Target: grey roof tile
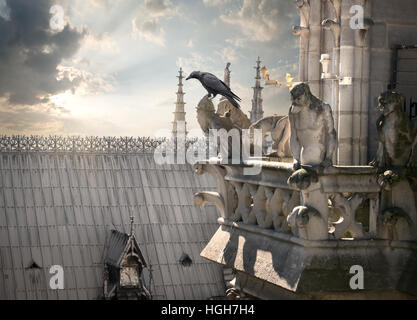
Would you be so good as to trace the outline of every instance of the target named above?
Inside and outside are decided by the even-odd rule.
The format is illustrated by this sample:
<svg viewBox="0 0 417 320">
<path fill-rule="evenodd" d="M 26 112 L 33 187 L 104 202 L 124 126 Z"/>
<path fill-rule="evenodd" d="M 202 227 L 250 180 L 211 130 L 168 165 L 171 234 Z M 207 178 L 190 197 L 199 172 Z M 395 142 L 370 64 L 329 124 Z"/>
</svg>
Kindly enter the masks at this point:
<svg viewBox="0 0 417 320">
<path fill-rule="evenodd" d="M 8 244 L 9 240 L 8 228 L 6 227 L 2 227 L 1 225 L 0 230 L 0 246 Z"/>
<path fill-rule="evenodd" d="M 41 262 L 44 267 L 49 267 L 56 264 L 54 262 L 53 260 L 51 252 L 51 248 L 47 246 L 43 246 L 45 247 L 41 247 L 42 262 Z M 26 267 L 26 264 L 25 265 Z"/>
<path fill-rule="evenodd" d="M 4 191 L 5 201 L 6 207 L 14 207 L 13 189 L 7 188 L 5 188 Z"/>
<path fill-rule="evenodd" d="M 0 247 L 0 254 L 1 256 L 3 269 L 11 269 L 13 268 L 12 255 L 11 251 L 11 247 Z M 3 245 L 6 243 L 2 243 Z M 3 272 L 5 272 L 4 270 Z"/>
<path fill-rule="evenodd" d="M 4 194 L 4 190 L 0 185 L 0 214 L 2 213 L 5 206 Z M 1 216 L 0 218 L 0 224 L 1 222 Z M 1 182 L 1 178 L 0 176 L 0 180 Z"/>
<path fill-rule="evenodd" d="M 200 190 L 198 181 L 201 177 L 194 175 L 189 165 L 176 165 L 156 166 L 151 155 L 82 155 L 29 153 L 14 155 L 15 159 L 0 154 L 0 168 L 6 168 L 0 175 L 0 209 L 0 262 L 2 266 L 21 264 L 23 259 L 34 256 L 43 267 L 47 277 L 47 264 L 64 264 L 66 289 L 59 293 L 43 289 L 36 293 L 31 287 L 28 292 L 36 298 L 43 296 L 50 298 L 92 298 L 100 294 L 102 282 L 102 268 L 106 231 L 115 226 L 125 232 L 129 227 L 129 216 L 134 214 L 136 236 L 147 261 L 152 264 L 154 281 L 153 294 L 157 298 L 193 299 L 219 292 L 218 286 L 208 284 L 222 282 L 222 274 L 214 271 L 218 266 L 198 256 L 204 244 L 199 241 L 208 240 L 217 228 L 217 213 L 215 207 L 208 205 L 206 209 L 194 208 L 192 195 L 196 190 Z M 16 293 L 10 280 L 8 284 L 0 285 L 0 296 L 15 297 Z M 189 268 L 181 266 L 178 261 L 184 251 L 192 257 L 194 264 Z M 22 297 L 26 295 L 22 290 L 18 295 Z M 199 285 L 203 290 L 192 288 Z"/>
<path fill-rule="evenodd" d="M 156 251 L 158 256 L 158 260 L 161 265 L 165 265 L 168 263 L 167 258 L 167 254 L 165 250 L 164 244 L 162 243 L 156 243 L 155 246 Z"/>
<path fill-rule="evenodd" d="M 53 226 L 49 226 L 51 227 L 48 227 L 48 231 L 49 235 L 50 245 L 58 245 L 59 243 L 58 232 L 57 227 Z"/>
<path fill-rule="evenodd" d="M 40 241 L 40 245 L 43 246 L 47 246 L 51 243 L 50 242 L 48 231 L 46 227 L 39 227 L 38 229 Z"/>
<path fill-rule="evenodd" d="M 160 189 L 162 197 L 162 200 L 165 205 L 171 205 L 172 203 L 171 197 L 169 192 L 169 188 L 161 187 Z"/>
<path fill-rule="evenodd" d="M 10 244 L 12 246 L 19 247 L 20 245 L 19 237 L 18 228 L 14 226 L 15 227 L 10 227 L 8 231 Z"/>
</svg>

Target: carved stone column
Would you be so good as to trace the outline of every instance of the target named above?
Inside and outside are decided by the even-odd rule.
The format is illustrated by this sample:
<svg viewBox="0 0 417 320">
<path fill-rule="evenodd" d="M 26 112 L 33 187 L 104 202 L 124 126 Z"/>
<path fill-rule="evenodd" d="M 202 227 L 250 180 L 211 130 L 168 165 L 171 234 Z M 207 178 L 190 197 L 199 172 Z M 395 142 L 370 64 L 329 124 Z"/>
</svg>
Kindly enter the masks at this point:
<svg viewBox="0 0 417 320">
<path fill-rule="evenodd" d="M 308 62 L 308 79 L 310 88 L 312 93 L 317 96 L 320 96 L 320 83 L 321 79 L 320 68 L 321 46 L 321 40 L 322 28 L 321 24 L 322 20 L 321 15 L 321 10 L 322 0 L 310 0 L 310 6 L 309 37 Z"/>
<path fill-rule="evenodd" d="M 334 16 L 333 20 L 327 19 L 322 22 L 323 27 L 331 31 L 333 38 L 332 63 L 333 61 L 333 74 L 339 77 L 340 73 L 340 48 L 341 26 L 340 22 L 341 12 L 341 0 L 328 0 L 331 4 L 333 8 L 334 12 Z M 335 124 L 335 128 L 337 133 L 339 132 L 339 82 L 336 78 L 336 80 L 332 81 L 331 87 L 332 93 L 332 104 L 331 104 L 333 112 Z M 333 161 L 336 165 L 338 162 L 338 151 L 337 149 L 334 155 Z"/>
<path fill-rule="evenodd" d="M 299 69 L 299 81 L 306 82 L 308 78 L 307 65 L 308 54 L 309 40 L 309 31 L 310 9 L 310 5 L 308 0 L 295 0 L 296 7 L 300 9 L 300 26 L 293 26 L 293 35 L 300 35 L 300 46 Z"/>
<path fill-rule="evenodd" d="M 371 2 L 366 0 L 361 0 L 360 3 L 364 8 L 364 21 L 363 28 L 355 30 L 355 44 L 357 48 L 355 60 L 355 65 L 357 69 L 356 73 L 359 78 L 359 85 L 355 87 L 355 95 L 360 96 L 360 104 L 357 109 L 361 111 L 358 114 L 354 116 L 354 130 L 357 134 L 357 146 L 354 150 L 354 164 L 361 165 L 366 165 L 368 162 L 368 115 L 370 103 L 369 98 L 370 84 L 369 80 L 370 76 L 370 39 L 371 39 L 369 30 L 372 26 L 374 24 L 371 18 Z"/>
<path fill-rule="evenodd" d="M 352 84 L 340 86 L 339 93 L 339 99 L 340 103 L 339 112 L 339 127 L 338 138 L 339 146 L 338 163 L 344 165 L 362 165 L 367 163 L 367 126 L 369 86 L 369 36 L 367 36 L 368 30 L 372 23 L 370 19 L 365 16 L 370 14 L 370 6 L 369 1 L 363 0 L 345 0 L 342 2 L 341 15 L 341 35 L 340 58 L 340 77 L 352 77 Z M 352 16 L 350 11 L 353 5 L 361 5 L 364 9 L 364 26 L 360 28 L 352 28 L 351 22 Z"/>
<path fill-rule="evenodd" d="M 353 165 L 353 144 L 355 143 L 353 137 L 353 115 L 355 107 L 354 87 L 357 81 L 354 79 L 352 85 L 342 86 L 339 89 L 339 99 L 340 103 L 339 110 L 339 121 L 338 144 L 338 164 L 343 165 Z M 345 0 L 342 2 L 341 15 L 341 23 L 340 68 L 340 77 L 354 77 L 355 63 L 355 38 L 354 31 L 350 26 L 350 21 L 351 17 L 350 12 L 350 8 L 356 4 L 357 0 Z"/>
</svg>

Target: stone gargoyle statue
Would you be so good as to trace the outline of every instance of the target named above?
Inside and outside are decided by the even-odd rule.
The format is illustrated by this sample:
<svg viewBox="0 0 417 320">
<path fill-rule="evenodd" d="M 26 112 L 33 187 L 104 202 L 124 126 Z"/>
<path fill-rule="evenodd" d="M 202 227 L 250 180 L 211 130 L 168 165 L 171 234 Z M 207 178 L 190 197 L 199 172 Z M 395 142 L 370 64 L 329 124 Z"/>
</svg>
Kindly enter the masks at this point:
<svg viewBox="0 0 417 320">
<path fill-rule="evenodd" d="M 293 234 L 309 240 L 324 240 L 328 238 L 328 218 L 329 214 L 328 201 L 328 196 L 322 192 L 317 173 L 323 168 L 332 165 L 332 158 L 336 145 L 336 133 L 331 109 L 329 105 L 324 103 L 312 94 L 307 84 L 302 83 L 295 86 L 291 91 L 291 98 L 292 104 L 289 113 L 290 129 L 291 133 L 290 146 L 294 159 L 294 172 L 287 181 L 289 185 L 301 191 L 303 202 L 301 206 L 295 207 L 287 217 L 287 221 Z"/>
<path fill-rule="evenodd" d="M 402 109 L 404 101 L 404 97 L 396 92 L 386 91 L 379 96 L 378 101 L 378 109 L 383 113 L 377 120 L 377 130 L 379 142 L 376 157 L 369 165 L 383 169 L 406 167 L 417 167 L 416 127 L 415 129 L 412 123 L 406 116 Z"/>
<path fill-rule="evenodd" d="M 228 133 L 235 128 L 238 137 L 241 151 L 242 133 L 241 129 L 234 123 L 231 117 L 231 113 L 229 110 L 222 115 L 217 114 L 215 111 L 214 105 L 208 95 L 205 95 L 200 101 L 196 109 L 197 111 L 197 120 L 200 126 L 206 137 L 210 137 L 210 129 L 218 130 L 225 129 Z M 216 137 L 217 141 L 217 149 L 221 152 L 227 152 L 228 158 L 232 158 L 234 149 L 233 142 L 234 142 L 232 138 L 228 138 L 227 143 L 223 145 Z"/>
<path fill-rule="evenodd" d="M 274 152 L 270 155 L 275 155 L 282 160 L 286 158 L 292 158 L 290 147 L 290 125 L 288 116 L 274 115 L 262 118 L 251 125 L 250 129 L 262 129 L 263 142 L 269 132 L 273 141 L 273 145 L 272 148 Z M 266 143 L 264 146 L 263 153 L 266 154 Z"/>
<path fill-rule="evenodd" d="M 292 104 L 289 113 L 289 119 L 291 131 L 290 138 L 290 147 L 294 160 L 294 169 L 297 170 L 303 165 L 314 167 L 319 166 L 326 167 L 332 165 L 332 157 L 337 143 L 336 132 L 334 128 L 334 124 L 331 107 L 323 102 L 312 94 L 308 85 L 304 83 L 302 83 L 295 86 L 291 91 L 291 98 Z"/>
<path fill-rule="evenodd" d="M 216 113 L 220 116 L 227 115 L 225 114 L 230 114 L 230 119 L 235 127 L 237 127 L 241 129 L 247 129 L 251 126 L 251 122 L 247 116 L 241 109 L 235 108 L 233 106 L 228 100 L 224 99 L 219 102 Z"/>
<path fill-rule="evenodd" d="M 208 136 L 210 129 L 218 129 L 216 130 L 225 129 L 227 132 L 234 128 L 239 129 L 239 127 L 235 126 L 232 121 L 230 112 L 226 112 L 226 113 L 222 115 L 216 114 L 213 102 L 208 98 L 208 95 L 205 95 L 200 101 L 196 109 L 197 111 L 197 119 L 200 126 L 205 135 Z"/>
</svg>

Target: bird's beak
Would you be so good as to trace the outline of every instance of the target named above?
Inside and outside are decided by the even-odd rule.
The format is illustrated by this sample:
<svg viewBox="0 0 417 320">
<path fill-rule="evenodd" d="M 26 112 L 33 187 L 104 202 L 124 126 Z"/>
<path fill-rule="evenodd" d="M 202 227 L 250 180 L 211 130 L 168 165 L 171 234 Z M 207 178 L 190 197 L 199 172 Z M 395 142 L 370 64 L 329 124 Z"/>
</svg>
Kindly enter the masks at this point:
<svg viewBox="0 0 417 320">
<path fill-rule="evenodd" d="M 187 80 L 191 79 L 191 76 L 189 76 L 185 79 Z"/>
</svg>

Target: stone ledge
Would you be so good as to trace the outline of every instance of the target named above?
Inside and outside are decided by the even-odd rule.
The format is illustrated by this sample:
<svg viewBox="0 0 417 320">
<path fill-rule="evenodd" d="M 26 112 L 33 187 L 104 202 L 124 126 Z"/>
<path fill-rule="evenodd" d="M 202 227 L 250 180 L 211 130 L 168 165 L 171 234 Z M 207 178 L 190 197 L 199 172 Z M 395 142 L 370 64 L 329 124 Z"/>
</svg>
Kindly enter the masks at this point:
<svg viewBox="0 0 417 320">
<path fill-rule="evenodd" d="M 392 290 L 396 292 L 401 292 L 417 297 L 417 242 L 378 240 L 335 240 L 313 241 L 303 240 L 292 236 L 237 223 L 233 223 L 220 219 L 221 226 L 201 253 L 202 257 L 232 268 L 253 278 L 260 283 L 265 282 L 272 288 L 276 288 L 277 292 L 284 289 L 290 292 L 305 294 L 316 292 L 325 292 L 336 295 L 342 292 L 352 292 L 349 286 L 349 280 L 353 275 L 349 273 L 350 267 L 354 265 L 360 265 L 364 268 L 365 290 L 357 290 L 363 292 L 375 292 L 379 290 Z"/>
</svg>

